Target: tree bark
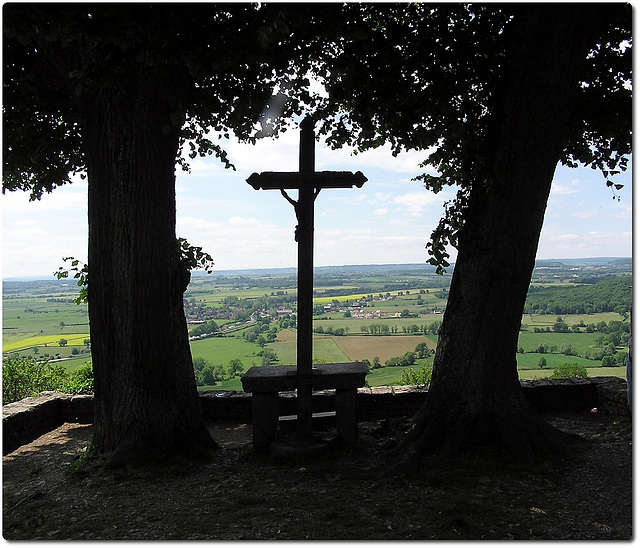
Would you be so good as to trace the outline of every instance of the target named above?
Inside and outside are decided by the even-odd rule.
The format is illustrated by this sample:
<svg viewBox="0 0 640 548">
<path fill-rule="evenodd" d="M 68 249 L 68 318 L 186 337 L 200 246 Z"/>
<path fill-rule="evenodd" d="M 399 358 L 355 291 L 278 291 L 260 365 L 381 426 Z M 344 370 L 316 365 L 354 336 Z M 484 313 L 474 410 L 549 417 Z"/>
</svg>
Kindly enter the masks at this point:
<svg viewBox="0 0 640 548">
<path fill-rule="evenodd" d="M 132 81 L 114 82 L 112 86 L 101 86 L 93 93 L 85 93 L 81 99 L 83 143 L 86 151 L 89 188 L 89 278 L 88 291 L 95 392 L 95 430 L 93 443 L 100 452 L 112 452 L 108 464 L 113 466 L 155 459 L 167 454 L 198 455 L 217 447 L 204 425 L 194 375 L 182 298 L 190 278 L 188 270 L 181 266 L 175 232 L 175 161 L 179 140 L 180 122 L 176 123 L 177 106 L 172 91 L 180 84 L 170 73 L 156 68 L 144 70 Z"/>
<path fill-rule="evenodd" d="M 488 168 L 486 179 L 474 181 L 463 228 L 459 235 L 459 249 L 436 353 L 431 384 L 426 401 L 416 418 L 416 426 L 400 446 L 402 450 L 451 455 L 475 451 L 484 447 L 515 453 L 522 458 L 568 451 L 567 439 L 537 416 L 524 397 L 519 383 L 515 356 L 523 309 L 535 261 L 538 243 L 554 172 L 565 143 L 565 132 L 578 86 L 580 71 L 591 45 L 589 41 L 596 22 L 597 6 L 573 5 L 525 5 L 513 21 L 513 45 L 507 55 L 501 103 L 487 136 Z"/>
</svg>

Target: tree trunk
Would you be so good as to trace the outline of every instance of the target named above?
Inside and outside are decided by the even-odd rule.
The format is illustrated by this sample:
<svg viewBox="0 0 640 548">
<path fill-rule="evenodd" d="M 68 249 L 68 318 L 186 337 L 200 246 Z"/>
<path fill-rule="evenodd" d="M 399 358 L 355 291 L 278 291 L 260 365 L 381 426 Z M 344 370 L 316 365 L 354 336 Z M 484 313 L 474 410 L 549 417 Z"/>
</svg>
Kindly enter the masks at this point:
<svg viewBox="0 0 640 548">
<path fill-rule="evenodd" d="M 175 168 L 180 122 L 176 123 L 177 106 L 170 98 L 178 82 L 159 69 L 149 69 L 133 82 L 118 82 L 84 94 L 81 100 L 83 142 L 86 150 L 89 185 L 89 279 L 88 290 L 95 391 L 95 430 L 93 443 L 100 452 L 112 452 L 108 465 L 117 465 L 155 459 L 168 454 L 197 455 L 217 447 L 204 425 L 194 375 L 182 298 L 190 278 L 188 270 L 181 266 L 175 232 Z"/>
<path fill-rule="evenodd" d="M 561 155 L 573 99 L 577 91 L 580 71 L 587 54 L 595 9 L 587 5 L 528 5 L 516 16 L 512 48 L 507 54 L 502 101 L 488 135 L 489 165 L 486 181 L 474 181 L 464 226 L 459 235 L 459 249 L 435 358 L 431 386 L 425 403 L 416 418 L 417 424 L 401 445 L 402 450 L 412 446 L 420 453 L 460 454 L 486 447 L 512 452 L 526 458 L 550 452 L 564 452 L 568 450 L 565 437 L 538 418 L 523 396 L 518 378 L 516 362 L 517 344 L 523 309 L 534 265 L 540 233 L 554 172 Z"/>
</svg>

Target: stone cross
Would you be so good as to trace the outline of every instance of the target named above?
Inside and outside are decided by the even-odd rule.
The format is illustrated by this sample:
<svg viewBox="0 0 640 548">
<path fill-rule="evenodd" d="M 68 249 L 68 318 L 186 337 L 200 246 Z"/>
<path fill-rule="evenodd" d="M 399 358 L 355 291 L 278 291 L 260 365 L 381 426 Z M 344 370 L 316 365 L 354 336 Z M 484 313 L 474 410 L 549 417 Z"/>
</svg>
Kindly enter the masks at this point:
<svg viewBox="0 0 640 548">
<path fill-rule="evenodd" d="M 310 117 L 306 117 L 300 124 L 299 172 L 271 172 L 253 173 L 246 181 L 256 190 L 279 190 L 282 194 L 294 207 L 298 223 L 295 238 L 298 243 L 298 287 L 297 298 L 298 304 L 297 329 L 297 435 L 303 441 L 312 437 L 312 411 L 311 406 L 312 388 L 313 282 L 314 201 L 322 188 L 350 188 L 354 186 L 360 188 L 368 180 L 361 172 L 329 171 L 315 172 L 315 145 L 314 122 Z M 298 201 L 293 200 L 285 190 L 298 189 Z"/>
</svg>

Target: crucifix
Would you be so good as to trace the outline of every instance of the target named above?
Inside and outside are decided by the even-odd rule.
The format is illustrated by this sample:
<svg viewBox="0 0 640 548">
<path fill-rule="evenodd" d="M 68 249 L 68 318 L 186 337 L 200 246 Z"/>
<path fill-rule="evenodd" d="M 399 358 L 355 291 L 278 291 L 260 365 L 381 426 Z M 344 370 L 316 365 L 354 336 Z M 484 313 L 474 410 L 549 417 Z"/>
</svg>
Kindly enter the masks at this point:
<svg viewBox="0 0 640 548">
<path fill-rule="evenodd" d="M 313 317 L 313 253 L 314 231 L 314 202 L 320 191 L 325 188 L 350 188 L 354 186 L 360 188 L 368 180 L 361 172 L 331 171 L 315 172 L 315 144 L 314 121 L 308 116 L 300 124 L 299 172 L 270 172 L 254 173 L 246 180 L 255 190 L 279 190 L 282 194 L 294 207 L 298 223 L 296 227 L 295 238 L 298 244 L 298 282 L 297 299 L 298 303 L 297 328 L 297 436 L 299 440 L 306 440 L 312 437 L 312 367 L 313 353 L 312 349 Z M 298 190 L 298 201 L 292 199 L 286 190 Z"/>
</svg>

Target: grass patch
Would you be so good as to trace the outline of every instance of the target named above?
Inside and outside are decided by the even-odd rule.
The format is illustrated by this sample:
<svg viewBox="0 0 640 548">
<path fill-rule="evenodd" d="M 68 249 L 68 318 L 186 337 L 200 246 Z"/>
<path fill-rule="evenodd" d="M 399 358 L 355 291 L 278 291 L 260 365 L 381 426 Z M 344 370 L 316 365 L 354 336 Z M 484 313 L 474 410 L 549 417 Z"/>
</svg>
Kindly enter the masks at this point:
<svg viewBox="0 0 640 548">
<path fill-rule="evenodd" d="M 626 367 L 590 367 L 586 369 L 589 377 L 608 376 L 626 379 Z M 551 377 L 555 369 L 546 368 L 544 369 L 518 369 L 519 380 L 531 380 L 547 378 Z M 569 358 L 562 363 L 575 363 Z"/>
<path fill-rule="evenodd" d="M 559 352 L 563 344 L 567 343 L 572 345 L 579 355 L 583 355 L 586 351 L 595 349 L 596 341 L 599 337 L 603 337 L 601 333 L 543 333 L 521 332 L 519 338 L 518 347 L 523 348 L 526 353 L 533 352 L 537 349 L 540 344 L 555 345 Z"/>
<path fill-rule="evenodd" d="M 388 366 L 373 370 L 367 375 L 366 380 L 369 386 L 373 387 L 376 386 L 387 386 L 400 381 L 401 380 L 402 372 L 411 369 L 417 369 L 427 360 L 418 360 L 414 365 L 408 366 L 386 367 Z"/>
<path fill-rule="evenodd" d="M 211 385 L 199 386 L 198 389 L 199 391 L 214 390 L 229 390 L 242 391 L 242 385 L 240 377 L 235 377 L 232 379 L 228 379 L 220 381 L 217 381 L 215 385 Z"/>
<path fill-rule="evenodd" d="M 550 369 L 555 368 L 564 363 L 574 363 L 589 368 L 601 365 L 599 361 L 589 360 L 576 356 L 568 356 L 561 354 L 551 354 L 528 353 L 524 354 L 516 354 L 518 368 L 537 369 L 541 358 L 545 359 L 547 364 L 546 367 Z"/>
<path fill-rule="evenodd" d="M 213 365 L 220 365 L 227 366 L 232 359 L 239 359 L 243 363 L 245 371 L 254 364 L 259 365 L 261 362 L 261 357 L 257 355 L 261 348 L 257 345 L 236 337 L 211 337 L 211 338 L 194 341 L 191 342 L 191 350 L 193 358 L 200 357 L 208 361 Z"/>
<path fill-rule="evenodd" d="M 585 314 L 567 314 L 563 315 L 545 314 L 524 314 L 522 318 L 522 323 L 527 326 L 528 330 L 533 331 L 534 327 L 544 328 L 548 327 L 552 328 L 555 323 L 558 316 L 562 317 L 567 325 L 571 326 L 582 322 L 586 325 L 599 323 L 601 321 L 608 323 L 612 321 L 620 321 L 624 318 L 619 314 L 612 311 L 607 313 Z"/>
<path fill-rule="evenodd" d="M 373 293 L 356 293 L 358 294 L 353 294 L 341 296 L 315 297 L 313 300 L 314 304 L 329 304 L 334 301 L 343 302 L 353 300 L 359 300 L 362 298 L 372 294 Z"/>
</svg>

